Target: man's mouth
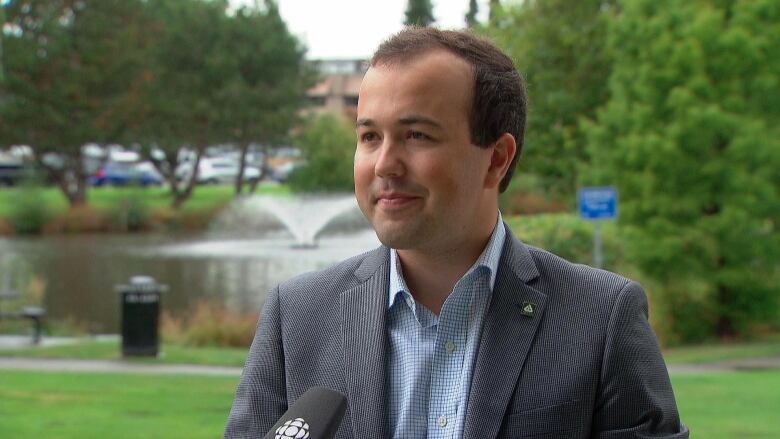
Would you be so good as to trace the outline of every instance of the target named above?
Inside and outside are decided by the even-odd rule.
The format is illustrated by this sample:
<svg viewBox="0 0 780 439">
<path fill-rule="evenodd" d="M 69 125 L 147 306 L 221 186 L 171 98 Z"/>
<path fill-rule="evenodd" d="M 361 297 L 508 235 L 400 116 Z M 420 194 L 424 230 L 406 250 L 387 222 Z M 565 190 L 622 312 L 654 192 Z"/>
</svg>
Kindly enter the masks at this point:
<svg viewBox="0 0 780 439">
<path fill-rule="evenodd" d="M 391 192 L 382 192 L 377 195 L 376 200 L 377 205 L 384 208 L 397 208 L 404 207 L 416 201 L 421 199 L 421 197 L 413 194 L 389 191 Z"/>
</svg>

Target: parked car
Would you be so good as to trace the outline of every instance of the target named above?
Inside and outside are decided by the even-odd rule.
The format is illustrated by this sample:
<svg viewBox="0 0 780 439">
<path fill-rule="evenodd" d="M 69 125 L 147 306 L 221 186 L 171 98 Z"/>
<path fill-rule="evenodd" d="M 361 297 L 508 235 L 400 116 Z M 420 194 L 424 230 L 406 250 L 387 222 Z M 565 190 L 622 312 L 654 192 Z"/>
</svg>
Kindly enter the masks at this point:
<svg viewBox="0 0 780 439">
<path fill-rule="evenodd" d="M 98 170 L 95 175 L 90 178 L 90 184 L 94 186 L 103 186 L 107 185 L 116 186 L 126 186 L 130 185 L 151 186 L 162 185 L 163 179 L 150 162 L 109 162 Z"/>
<path fill-rule="evenodd" d="M 227 158 L 212 158 L 204 157 L 200 159 L 198 170 L 197 183 L 204 184 L 234 183 L 239 173 L 239 163 L 235 160 Z M 190 180 L 193 167 L 193 162 L 186 162 L 179 166 L 176 172 L 177 178 L 181 180 Z M 252 182 L 260 179 L 261 173 L 259 169 L 252 166 L 246 165 L 244 168 L 244 180 L 248 182 Z"/>
<path fill-rule="evenodd" d="M 24 166 L 20 163 L 0 162 L 0 186 L 13 186 L 19 183 L 22 179 L 24 175 Z"/>
</svg>

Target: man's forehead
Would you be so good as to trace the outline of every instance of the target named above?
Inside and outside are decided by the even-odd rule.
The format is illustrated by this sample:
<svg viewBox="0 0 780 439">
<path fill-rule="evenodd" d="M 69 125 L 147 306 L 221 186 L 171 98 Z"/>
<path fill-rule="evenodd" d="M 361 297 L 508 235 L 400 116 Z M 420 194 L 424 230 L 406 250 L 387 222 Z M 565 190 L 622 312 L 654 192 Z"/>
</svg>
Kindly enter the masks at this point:
<svg viewBox="0 0 780 439">
<path fill-rule="evenodd" d="M 408 105 L 416 108 L 403 109 L 404 116 L 415 116 L 415 114 L 433 116 L 430 112 L 423 111 L 423 107 L 429 110 L 442 106 L 465 107 L 464 110 L 469 111 L 474 82 L 470 64 L 446 51 L 440 50 L 430 52 L 401 63 L 377 63 L 366 72 L 359 91 L 358 117 L 371 117 L 371 114 L 360 114 L 366 111 L 386 111 L 388 105 L 404 107 Z"/>
<path fill-rule="evenodd" d="M 413 71 L 428 65 L 445 67 L 438 72 L 445 76 L 448 72 L 457 72 L 463 75 L 468 75 L 473 81 L 473 67 L 465 60 L 451 52 L 445 49 L 437 48 L 432 48 L 418 53 L 412 53 L 405 57 L 396 57 L 384 60 L 378 60 L 373 63 L 366 72 L 364 79 L 371 74 L 375 74 L 379 72 L 407 72 L 412 73 Z"/>
</svg>

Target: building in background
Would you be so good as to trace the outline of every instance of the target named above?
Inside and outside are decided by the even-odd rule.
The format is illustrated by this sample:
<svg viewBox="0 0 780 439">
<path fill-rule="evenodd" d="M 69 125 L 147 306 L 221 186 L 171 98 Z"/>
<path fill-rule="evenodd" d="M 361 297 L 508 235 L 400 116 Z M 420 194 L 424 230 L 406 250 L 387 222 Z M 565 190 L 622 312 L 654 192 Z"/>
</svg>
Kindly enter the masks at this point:
<svg viewBox="0 0 780 439">
<path fill-rule="evenodd" d="M 363 77 L 368 67 L 367 61 L 360 59 L 344 59 L 342 60 L 316 60 L 312 62 L 321 77 L 317 84 L 308 90 L 307 95 L 309 105 L 306 110 L 307 114 L 319 114 L 325 112 L 340 114 L 352 121 L 356 119 L 359 88 Z"/>
</svg>

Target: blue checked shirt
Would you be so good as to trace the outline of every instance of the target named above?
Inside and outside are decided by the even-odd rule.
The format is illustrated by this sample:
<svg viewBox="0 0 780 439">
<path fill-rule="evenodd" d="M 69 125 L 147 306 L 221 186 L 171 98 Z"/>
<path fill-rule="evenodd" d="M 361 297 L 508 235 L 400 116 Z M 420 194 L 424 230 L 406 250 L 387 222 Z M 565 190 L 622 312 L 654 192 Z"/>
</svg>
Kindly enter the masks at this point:
<svg viewBox="0 0 780 439">
<path fill-rule="evenodd" d="M 396 250 L 391 250 L 391 265 L 387 322 L 388 339 L 387 376 L 387 411 L 389 430 L 392 438 L 441 438 L 454 439 L 461 438 L 463 429 L 472 373 L 483 320 L 492 292 L 506 232 L 499 211 L 497 223 L 489 242 L 475 263 L 457 283 L 445 302 L 438 316 L 415 301 L 405 283 Z"/>
</svg>

